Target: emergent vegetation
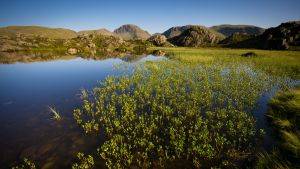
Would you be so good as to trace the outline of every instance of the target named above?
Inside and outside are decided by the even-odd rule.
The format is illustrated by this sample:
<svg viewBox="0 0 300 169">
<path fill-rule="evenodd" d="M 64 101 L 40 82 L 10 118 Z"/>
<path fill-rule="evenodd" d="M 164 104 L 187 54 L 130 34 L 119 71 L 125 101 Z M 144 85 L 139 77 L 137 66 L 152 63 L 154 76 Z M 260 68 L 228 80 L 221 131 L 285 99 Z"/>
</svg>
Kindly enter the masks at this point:
<svg viewBox="0 0 300 169">
<path fill-rule="evenodd" d="M 259 145 L 259 141 L 264 131 L 257 129 L 254 118 L 251 114 L 256 106 L 257 101 L 263 93 L 273 88 L 273 86 L 285 83 L 279 83 L 278 79 L 264 72 L 250 64 L 237 64 L 234 60 L 231 64 L 224 59 L 220 62 L 211 62 L 208 58 L 197 62 L 191 57 L 184 61 L 173 60 L 158 62 L 149 62 L 136 69 L 133 75 L 117 77 L 109 77 L 98 87 L 94 88 L 91 99 L 85 92 L 83 99 L 83 104 L 81 108 L 75 110 L 73 114 L 76 121 L 86 133 L 95 133 L 104 132 L 107 139 L 105 143 L 99 147 L 98 153 L 106 162 L 107 168 L 128 168 L 132 167 L 149 168 L 164 168 L 171 165 L 175 166 L 181 163 L 199 168 L 222 167 L 236 168 L 241 167 L 253 159 L 255 151 Z M 179 58 L 175 53 L 174 58 Z"/>
</svg>

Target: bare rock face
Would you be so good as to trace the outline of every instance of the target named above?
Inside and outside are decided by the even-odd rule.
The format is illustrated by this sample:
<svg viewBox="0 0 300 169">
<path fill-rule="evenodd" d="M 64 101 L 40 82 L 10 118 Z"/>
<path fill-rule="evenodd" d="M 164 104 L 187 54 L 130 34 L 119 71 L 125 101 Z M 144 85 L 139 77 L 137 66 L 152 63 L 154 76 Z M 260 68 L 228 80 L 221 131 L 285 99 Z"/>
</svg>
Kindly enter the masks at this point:
<svg viewBox="0 0 300 169">
<path fill-rule="evenodd" d="M 158 34 L 151 36 L 148 40 L 148 41 L 157 46 L 162 46 L 167 42 L 167 38 L 163 35 L 159 35 Z"/>
<path fill-rule="evenodd" d="M 69 54 L 74 55 L 78 53 L 76 52 L 78 52 L 76 48 L 69 48 L 68 51 Z"/>
</svg>

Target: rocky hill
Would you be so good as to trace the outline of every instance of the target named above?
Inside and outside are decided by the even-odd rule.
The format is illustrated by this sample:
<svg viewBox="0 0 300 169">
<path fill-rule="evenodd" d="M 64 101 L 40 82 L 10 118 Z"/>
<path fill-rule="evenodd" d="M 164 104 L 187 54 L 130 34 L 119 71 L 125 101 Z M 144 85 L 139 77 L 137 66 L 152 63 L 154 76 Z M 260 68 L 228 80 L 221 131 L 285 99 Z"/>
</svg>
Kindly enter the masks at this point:
<svg viewBox="0 0 300 169">
<path fill-rule="evenodd" d="M 170 42 L 175 45 L 179 46 L 194 47 L 198 47 L 203 46 L 212 45 L 217 43 L 225 38 L 224 35 L 221 34 L 202 26 L 196 26 L 194 25 L 184 31 L 179 35 L 169 39 Z"/>
<path fill-rule="evenodd" d="M 287 22 L 280 25 L 276 27 L 267 29 L 263 34 L 246 40 L 236 44 L 234 47 L 251 48 L 269 49 L 282 50 L 300 46 L 300 21 L 294 21 L 290 22 Z"/>
<path fill-rule="evenodd" d="M 173 27 L 162 33 L 162 35 L 163 35 L 167 38 L 172 38 L 176 36 L 178 36 L 184 31 L 192 27 L 194 25 L 186 25 L 184 26 L 179 26 Z"/>
<path fill-rule="evenodd" d="M 226 36 L 230 36 L 236 33 L 239 33 L 251 35 L 258 35 L 262 34 L 265 30 L 264 28 L 256 27 L 258 26 L 246 25 L 235 25 L 223 24 L 225 25 L 221 25 L 210 27 L 210 29 L 214 30 L 220 33 L 221 33 Z"/>
<path fill-rule="evenodd" d="M 114 29 L 114 33 L 126 40 L 133 39 L 140 39 L 145 40 L 149 38 L 151 36 L 147 31 L 143 30 L 139 27 L 135 25 L 129 24 L 125 24 L 127 25 L 122 25 L 122 26 L 115 30 Z"/>
<path fill-rule="evenodd" d="M 85 30 L 77 32 L 78 35 L 82 35 L 86 34 L 88 35 L 92 34 L 99 35 L 114 36 L 115 34 L 112 32 L 104 28 L 96 30 Z"/>
<path fill-rule="evenodd" d="M 277 27 L 267 29 L 262 35 L 258 37 L 260 42 L 261 42 L 262 48 L 267 49 L 287 49 L 291 46 L 300 46 L 300 21 L 291 21 L 293 22 L 289 22 L 283 23 Z"/>
<path fill-rule="evenodd" d="M 68 39 L 73 38 L 77 36 L 77 34 L 75 31 L 67 29 L 59 28 L 50 28 L 38 26 L 7 26 L 9 27 L 4 27 L 0 28 L 0 35 L 3 36 L 15 37 L 16 35 L 21 34 L 29 35 L 47 37 L 45 38 L 62 39 Z"/>
</svg>

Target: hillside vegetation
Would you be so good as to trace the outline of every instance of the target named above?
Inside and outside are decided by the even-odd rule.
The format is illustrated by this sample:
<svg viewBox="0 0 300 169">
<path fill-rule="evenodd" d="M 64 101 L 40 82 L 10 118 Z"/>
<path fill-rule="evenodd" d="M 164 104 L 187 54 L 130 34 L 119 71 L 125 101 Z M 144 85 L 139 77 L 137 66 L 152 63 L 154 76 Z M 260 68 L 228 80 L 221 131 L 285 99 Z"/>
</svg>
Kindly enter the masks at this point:
<svg viewBox="0 0 300 169">
<path fill-rule="evenodd" d="M 116 35 L 112 32 L 104 28 L 101 29 L 93 30 L 85 30 L 77 32 L 78 35 L 82 35 L 86 34 L 88 35 L 92 34 L 99 35 L 114 36 Z"/>
<path fill-rule="evenodd" d="M 59 28 L 52 28 L 37 26 L 10 26 L 6 27 L 0 28 L 0 35 L 3 36 L 11 36 L 9 37 L 15 36 L 18 34 L 24 34 L 28 35 L 41 36 L 49 38 L 58 39 L 68 39 L 73 38 L 77 36 L 77 34 L 75 31 L 67 29 Z"/>
</svg>

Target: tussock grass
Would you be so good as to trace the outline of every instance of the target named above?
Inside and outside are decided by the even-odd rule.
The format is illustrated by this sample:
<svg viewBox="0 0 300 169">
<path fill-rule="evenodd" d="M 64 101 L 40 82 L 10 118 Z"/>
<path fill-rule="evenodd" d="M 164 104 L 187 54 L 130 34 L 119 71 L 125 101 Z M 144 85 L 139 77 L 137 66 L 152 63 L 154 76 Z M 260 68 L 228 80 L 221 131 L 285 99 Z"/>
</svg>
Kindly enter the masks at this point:
<svg viewBox="0 0 300 169">
<path fill-rule="evenodd" d="M 270 109 L 267 113 L 267 115 L 271 121 L 271 125 L 278 134 L 279 132 L 279 139 L 278 141 L 281 154 L 281 158 L 283 163 L 290 162 L 292 167 L 300 167 L 299 159 L 300 157 L 300 118 L 299 114 L 300 110 L 300 90 L 299 86 L 295 89 L 279 93 L 269 102 Z"/>
</svg>

